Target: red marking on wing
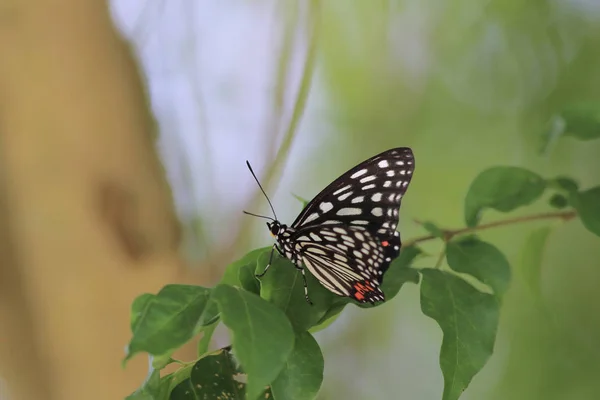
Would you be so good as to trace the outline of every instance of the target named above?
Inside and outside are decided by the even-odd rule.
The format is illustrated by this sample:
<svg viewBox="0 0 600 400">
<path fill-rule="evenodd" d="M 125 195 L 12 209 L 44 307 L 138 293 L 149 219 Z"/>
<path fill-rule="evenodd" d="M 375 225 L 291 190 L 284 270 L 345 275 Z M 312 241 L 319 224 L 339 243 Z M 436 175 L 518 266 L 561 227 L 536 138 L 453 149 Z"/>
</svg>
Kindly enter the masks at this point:
<svg viewBox="0 0 600 400">
<path fill-rule="evenodd" d="M 369 292 L 375 291 L 375 289 L 371 284 L 370 282 L 356 282 L 353 287 L 356 291 L 354 295 L 354 297 L 358 300 L 362 300 L 365 298 L 365 294 Z"/>
<path fill-rule="evenodd" d="M 389 242 L 388 241 L 384 241 L 381 243 L 383 247 L 385 247 L 389 246 Z"/>
</svg>

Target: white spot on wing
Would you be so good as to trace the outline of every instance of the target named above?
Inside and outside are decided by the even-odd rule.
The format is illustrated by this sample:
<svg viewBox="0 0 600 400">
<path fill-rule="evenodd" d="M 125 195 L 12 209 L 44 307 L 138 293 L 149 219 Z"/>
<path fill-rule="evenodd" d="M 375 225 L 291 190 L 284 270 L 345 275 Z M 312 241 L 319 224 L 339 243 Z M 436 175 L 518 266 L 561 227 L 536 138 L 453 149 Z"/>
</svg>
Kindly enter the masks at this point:
<svg viewBox="0 0 600 400">
<path fill-rule="evenodd" d="M 315 247 L 310 247 L 305 251 L 315 254 L 322 255 L 326 255 L 326 252 L 323 250 L 319 248 Z"/>
<path fill-rule="evenodd" d="M 380 201 L 382 197 L 382 193 L 376 193 L 372 195 L 371 198 L 372 201 L 378 202 Z"/>
<path fill-rule="evenodd" d="M 388 161 L 384 160 L 383 160 L 379 162 L 378 165 L 381 168 L 387 168 L 389 165 Z"/>
<path fill-rule="evenodd" d="M 342 208 L 336 212 L 336 214 L 341 216 L 348 215 L 359 215 L 363 212 L 362 211 L 360 208 L 346 207 L 344 208 Z"/>
<path fill-rule="evenodd" d="M 345 241 L 347 241 L 351 243 L 355 243 L 354 242 L 353 238 L 347 235 L 343 234 L 342 236 L 341 234 L 341 238 Z"/>
<path fill-rule="evenodd" d="M 310 237 L 312 240 L 317 242 L 322 241 L 321 237 L 320 237 L 313 232 L 311 232 L 310 235 Z"/>
<path fill-rule="evenodd" d="M 343 201 L 349 197 L 351 194 L 352 196 L 352 191 L 345 193 L 339 196 L 338 199 L 339 201 Z"/>
<path fill-rule="evenodd" d="M 381 217 L 383 215 L 383 211 L 381 207 L 375 207 L 377 208 L 373 208 L 371 212 L 374 216 Z"/>
<path fill-rule="evenodd" d="M 304 222 L 304 224 L 308 223 L 318 218 L 319 216 L 319 214 L 317 213 L 313 213 L 309 215 Z"/>
<path fill-rule="evenodd" d="M 356 203 L 360 203 L 364 201 L 364 196 L 359 196 L 355 197 L 355 198 L 351 200 L 351 203 L 356 204 Z"/>
<path fill-rule="evenodd" d="M 388 170 L 386 173 L 387 176 L 390 177 L 394 176 L 395 175 L 395 171 L 392 170 Z"/>
<path fill-rule="evenodd" d="M 334 253 L 334 258 L 342 262 L 347 262 L 347 258 L 342 255 L 341 255 L 338 253 Z"/>
<path fill-rule="evenodd" d="M 321 210 L 321 211 L 325 213 L 333 209 L 333 204 L 330 202 L 324 202 L 320 204 L 319 207 Z"/>
<path fill-rule="evenodd" d="M 360 180 L 360 183 L 364 183 L 375 180 L 376 178 L 376 176 L 372 175 L 365 177 Z"/>
<path fill-rule="evenodd" d="M 333 192 L 333 195 L 337 195 L 351 188 L 351 185 L 346 185 L 346 186 L 339 189 Z"/>
<path fill-rule="evenodd" d="M 368 185 L 367 185 L 363 187 L 362 186 L 362 190 L 368 190 L 376 187 L 376 185 L 374 184 L 370 184 Z"/>
<path fill-rule="evenodd" d="M 385 181 L 383 185 L 385 188 L 386 186 L 386 188 L 391 186 L 392 182 L 390 181 Z"/>
<path fill-rule="evenodd" d="M 354 179 L 359 177 L 365 174 L 368 170 L 366 168 L 361 170 L 360 170 L 351 175 L 350 179 L 351 178 Z"/>
</svg>

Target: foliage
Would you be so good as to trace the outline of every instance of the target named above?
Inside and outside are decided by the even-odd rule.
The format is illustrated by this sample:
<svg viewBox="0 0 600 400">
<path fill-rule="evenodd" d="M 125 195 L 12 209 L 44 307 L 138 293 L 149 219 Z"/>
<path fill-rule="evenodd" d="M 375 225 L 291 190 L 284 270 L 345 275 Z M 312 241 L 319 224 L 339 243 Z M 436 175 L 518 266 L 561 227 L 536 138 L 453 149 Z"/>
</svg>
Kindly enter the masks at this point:
<svg viewBox="0 0 600 400">
<path fill-rule="evenodd" d="M 140 388 L 129 396 L 129 400 L 160 400 L 229 398 L 315 399 L 321 385 L 324 367 L 323 354 L 311 333 L 329 327 L 349 303 L 365 308 L 380 306 L 358 304 L 348 298 L 338 297 L 324 288 L 307 272 L 307 280 L 313 306 L 304 300 L 302 275 L 289 261 L 276 255 L 271 269 L 260 281 L 254 277 L 264 269 L 271 251 L 269 247 L 255 250 L 228 266 L 220 284 L 213 288 L 185 285 L 168 285 L 156 294 L 142 294 L 132 304 L 131 319 L 132 338 L 128 346 L 126 360 L 140 352 L 147 352 L 153 361 L 146 380 Z M 600 186 L 582 190 L 574 179 L 567 177 L 547 178 L 526 169 L 510 166 L 496 166 L 483 171 L 474 179 L 465 197 L 464 216 L 467 227 L 454 230 L 442 229 L 430 221 L 422 224 L 428 235 L 405 242 L 400 255 L 391 265 L 384 278 L 382 288 L 386 295 L 386 302 L 392 301 L 405 283 L 420 284 L 421 311 L 437 322 L 443 333 L 439 362 L 444 379 L 443 400 L 457 400 L 493 353 L 503 299 L 511 280 L 510 263 L 499 248 L 475 236 L 478 231 L 499 226 L 546 219 L 568 220 L 578 216 L 590 233 L 600 236 Z M 529 238 L 530 250 L 523 259 L 524 265 L 520 274 L 534 295 L 539 291 L 539 256 L 552 229 L 545 226 Z M 581 110 L 596 109 L 576 107 L 561 114 L 571 137 L 586 140 L 598 136 L 597 113 L 587 114 Z M 487 209 L 508 213 L 542 199 L 546 193 L 549 197 L 548 206 L 552 211 L 481 224 Z M 417 245 L 429 240 L 438 240 L 445 246 L 434 268 L 417 268 L 414 261 L 430 257 Z M 187 364 L 170 358 L 174 351 L 199 334 L 198 359 Z M 230 330 L 232 346 L 209 352 L 209 343 L 216 326 L 221 323 Z M 181 364 L 177 371 L 161 376 L 161 369 L 173 362 Z"/>
</svg>

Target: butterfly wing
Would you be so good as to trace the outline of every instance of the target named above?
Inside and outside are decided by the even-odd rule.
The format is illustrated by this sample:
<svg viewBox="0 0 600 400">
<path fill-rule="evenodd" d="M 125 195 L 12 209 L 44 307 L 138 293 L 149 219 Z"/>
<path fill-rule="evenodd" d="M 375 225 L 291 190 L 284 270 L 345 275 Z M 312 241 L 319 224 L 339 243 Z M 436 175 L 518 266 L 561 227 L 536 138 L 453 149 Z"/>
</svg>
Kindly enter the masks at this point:
<svg viewBox="0 0 600 400">
<path fill-rule="evenodd" d="M 306 267 L 325 288 L 338 295 L 350 297 L 360 302 L 375 302 L 384 300 L 384 294 L 379 287 L 381 283 L 383 274 L 389 266 L 390 261 L 386 259 L 386 250 L 377 239 L 363 227 L 356 227 L 344 225 L 323 225 L 310 227 L 297 231 L 293 239 L 295 250 Z"/>
<path fill-rule="evenodd" d="M 395 233 L 399 215 L 401 200 L 409 185 L 414 169 L 414 157 L 411 148 L 402 147 L 389 150 L 369 158 L 343 174 L 324 189 L 306 206 L 290 227 L 297 229 L 315 225 L 328 224 L 357 226 L 364 228 L 383 242 L 387 241 L 391 243 L 398 237 Z"/>
</svg>

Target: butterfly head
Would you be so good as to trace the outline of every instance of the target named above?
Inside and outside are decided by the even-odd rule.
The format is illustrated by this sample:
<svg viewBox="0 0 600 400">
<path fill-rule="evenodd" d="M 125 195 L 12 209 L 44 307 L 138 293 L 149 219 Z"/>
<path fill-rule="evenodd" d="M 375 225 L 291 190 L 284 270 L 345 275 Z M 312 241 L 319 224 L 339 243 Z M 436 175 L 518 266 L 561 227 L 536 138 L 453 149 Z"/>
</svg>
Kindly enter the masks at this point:
<svg viewBox="0 0 600 400">
<path fill-rule="evenodd" d="M 276 220 L 269 222 L 267 222 L 267 225 L 273 237 L 277 237 L 287 229 L 287 226 L 283 224 Z"/>
</svg>

